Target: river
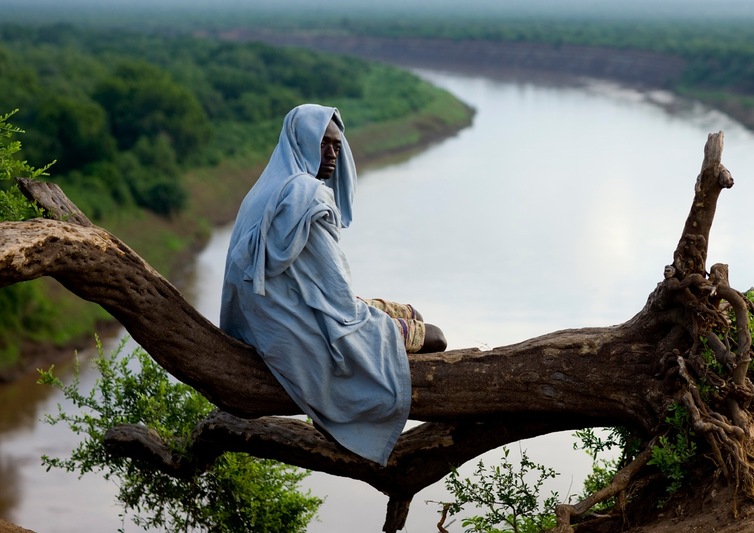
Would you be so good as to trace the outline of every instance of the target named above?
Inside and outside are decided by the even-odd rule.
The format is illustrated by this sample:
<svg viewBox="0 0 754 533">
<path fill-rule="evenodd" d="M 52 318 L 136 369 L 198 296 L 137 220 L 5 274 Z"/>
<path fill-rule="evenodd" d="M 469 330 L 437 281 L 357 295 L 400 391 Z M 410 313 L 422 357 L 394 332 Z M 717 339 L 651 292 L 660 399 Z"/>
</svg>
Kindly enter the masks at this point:
<svg viewBox="0 0 754 533">
<path fill-rule="evenodd" d="M 500 80 L 435 71 L 416 71 L 434 83 L 446 88 L 478 110 L 472 126 L 408 159 L 362 173 L 357 193 L 354 224 L 344 232 L 343 246 L 349 258 L 357 294 L 414 303 L 427 320 L 444 328 L 450 348 L 477 347 L 483 349 L 515 342 L 558 329 L 621 323 L 638 311 L 670 262 L 689 208 L 707 134 L 721 130 L 726 133 L 723 161 L 736 179 L 735 187 L 721 195 L 709 246 L 709 263 L 729 262 L 731 285 L 743 291 L 754 285 L 754 227 L 750 198 L 754 197 L 754 135 L 729 117 L 698 105 L 678 101 L 665 92 L 641 92 L 598 81 L 564 85 L 518 80 Z M 75 474 L 43 470 L 39 458 L 42 454 L 65 455 L 76 441 L 66 430 L 39 422 L 44 413 L 53 411 L 62 398 L 35 383 L 34 376 L 0 391 L 0 516 L 41 533 L 140 531 L 127 520 L 122 523 L 112 497 L 116 488 L 91 474 L 78 481 Z M 380 532 L 387 499 L 364 483 L 313 473 L 304 485 L 327 500 L 309 533 Z M 578 493 L 590 465 L 585 453 L 571 450 L 572 435 L 562 432 L 511 446 L 513 457 L 525 448 L 530 458 L 556 468 L 561 474 L 547 490 L 557 490 L 562 498 Z M 210 319 L 217 322 L 220 287 L 228 230 L 221 227 L 196 262 L 193 284 L 185 294 Z M 441 482 L 415 496 L 405 532 L 433 532 L 439 506 L 433 502 L 448 499 Z M 83 384 L 91 383 L 97 376 L 84 364 Z M 499 450 L 484 455 L 486 462 L 495 461 Z M 457 520 L 448 530 L 463 531 Z M 476 460 L 461 470 L 470 474 Z"/>
</svg>

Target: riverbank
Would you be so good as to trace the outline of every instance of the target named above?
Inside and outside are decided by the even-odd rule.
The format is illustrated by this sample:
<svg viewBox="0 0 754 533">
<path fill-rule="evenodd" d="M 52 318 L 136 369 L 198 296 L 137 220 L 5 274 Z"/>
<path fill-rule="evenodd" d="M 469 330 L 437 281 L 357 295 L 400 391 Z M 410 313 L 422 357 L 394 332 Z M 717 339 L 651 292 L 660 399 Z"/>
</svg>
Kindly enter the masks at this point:
<svg viewBox="0 0 754 533">
<path fill-rule="evenodd" d="M 642 90 L 666 90 L 686 99 L 695 100 L 726 113 L 750 129 L 754 131 L 754 96 L 683 86 L 683 73 L 689 62 L 682 56 L 630 48 L 541 43 L 438 38 L 379 37 L 344 35 L 334 35 L 318 32 L 253 28 L 238 28 L 217 32 L 216 36 L 223 39 L 261 42 L 275 46 L 303 47 L 318 51 L 347 55 L 407 68 L 426 68 L 496 79 L 518 79 L 557 84 L 582 84 L 585 78 L 609 80 Z"/>
</svg>

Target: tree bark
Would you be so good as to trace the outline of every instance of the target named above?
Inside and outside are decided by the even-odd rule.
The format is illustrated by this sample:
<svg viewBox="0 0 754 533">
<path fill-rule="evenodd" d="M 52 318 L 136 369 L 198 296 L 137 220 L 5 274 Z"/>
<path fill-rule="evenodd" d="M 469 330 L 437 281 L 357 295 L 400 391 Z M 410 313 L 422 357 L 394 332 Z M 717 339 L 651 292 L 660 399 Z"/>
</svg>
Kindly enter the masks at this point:
<svg viewBox="0 0 754 533">
<path fill-rule="evenodd" d="M 403 526 L 412 496 L 464 462 L 488 450 L 515 441 L 560 430 L 602 426 L 627 426 L 648 440 L 658 432 L 669 403 L 683 399 L 688 390 L 675 362 L 696 349 L 699 337 L 721 324 L 720 300 L 731 301 L 740 314 L 746 311 L 726 280 L 708 279 L 705 264 L 709 233 L 719 192 L 734 185 L 730 174 L 721 163 L 723 132 L 709 136 L 692 206 L 672 261 L 642 310 L 624 324 L 608 327 L 563 330 L 488 351 L 469 349 L 409 356 L 413 391 L 410 417 L 425 423 L 403 434 L 385 468 L 360 458 L 322 436 L 312 425 L 272 415 L 291 415 L 300 412 L 252 348 L 224 334 L 184 300 L 180 292 L 115 236 L 83 219 L 66 217 L 75 206 L 61 207 L 59 202 L 39 200 L 53 219 L 0 223 L 0 287 L 50 275 L 72 292 L 105 308 L 160 365 L 181 381 L 197 389 L 220 409 L 196 428 L 191 461 L 173 457 L 155 434 L 139 426 L 114 427 L 106 438 L 109 452 L 147 460 L 156 467 L 178 476 L 191 475 L 228 449 L 365 481 L 391 497 L 384 531 L 396 531 Z M 721 352 L 738 371 L 735 386 L 750 393 L 750 384 L 746 378 L 751 339 L 742 338 L 736 354 Z M 748 424 L 747 404 L 726 414 L 737 426 Z"/>
</svg>

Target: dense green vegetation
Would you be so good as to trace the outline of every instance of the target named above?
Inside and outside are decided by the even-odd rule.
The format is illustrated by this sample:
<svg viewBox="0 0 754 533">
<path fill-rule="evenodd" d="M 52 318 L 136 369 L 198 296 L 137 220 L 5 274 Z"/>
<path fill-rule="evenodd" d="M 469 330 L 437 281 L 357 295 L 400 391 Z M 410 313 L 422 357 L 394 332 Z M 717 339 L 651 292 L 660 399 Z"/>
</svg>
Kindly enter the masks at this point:
<svg viewBox="0 0 754 533">
<path fill-rule="evenodd" d="M 0 220 L 22 220 L 42 215 L 40 210 L 28 202 L 15 185 L 9 185 L 13 177 L 37 178 L 45 174 L 45 168 L 36 169 L 17 157 L 21 149 L 21 142 L 14 137 L 24 132 L 20 128 L 9 122 L 15 111 L 0 115 Z M 49 313 L 50 305 L 41 295 L 36 285 L 24 283 L 0 291 L 0 314 L 2 318 L 2 329 L 9 331 L 21 331 L 26 330 L 35 335 L 47 333 L 43 317 Z M 11 364 L 20 358 L 20 347 L 16 344 L 9 344 L 0 358 L 0 363 Z"/>
<path fill-rule="evenodd" d="M 232 43 L 185 35 L 169 36 L 122 30 L 89 30 L 70 25 L 26 26 L 0 24 L 0 90 L 4 104 L 20 109 L 11 119 L 23 131 L 23 152 L 16 143 L 9 159 L 45 169 L 51 160 L 50 176 L 91 220 L 117 234 L 166 275 L 203 236 L 220 210 L 233 212 L 249 185 L 253 168 L 265 162 L 276 142 L 283 116 L 291 107 L 309 101 L 340 107 L 350 138 L 364 156 L 420 142 L 427 129 L 445 130 L 468 122 L 470 111 L 444 91 L 438 90 L 406 72 L 358 60 L 249 43 Z M 0 370 L 17 359 L 22 340 L 47 340 L 59 344 L 92 332 L 93 322 L 107 318 L 103 310 L 72 298 L 50 281 L 0 289 Z M 0 220 L 25 218 L 6 213 Z M 8 167 L 7 177 L 23 174 Z"/>
<path fill-rule="evenodd" d="M 393 37 L 432 37 L 600 46 L 646 50 L 677 55 L 689 61 L 680 88 L 712 89 L 754 94 L 754 14 L 745 2 L 726 2 L 718 6 L 700 2 L 637 2 L 632 5 L 599 5 L 593 2 L 470 2 L 461 6 L 455 3 L 430 2 L 407 4 L 398 2 L 376 5 L 354 2 L 338 2 L 316 6 L 293 0 L 243 6 L 229 2 L 205 6 L 200 3 L 183 5 L 178 19 L 174 10 L 150 8 L 145 5 L 120 6 L 114 5 L 100 9 L 87 8 L 83 1 L 78 9 L 61 10 L 52 6 L 43 14 L 36 10 L 19 6 L 9 12 L 9 16 L 22 20 L 75 20 L 95 26 L 103 24 L 176 31 L 209 31 L 243 27 L 269 27 L 360 36 L 369 35 Z"/>
<path fill-rule="evenodd" d="M 14 120 L 27 131 L 25 155 L 33 166 L 55 159 L 54 177 L 83 211 L 97 220 L 113 209 L 140 207 L 162 215 L 172 215 L 185 207 L 186 194 L 180 183 L 181 171 L 190 166 L 211 164 L 228 157 L 269 151 L 282 116 L 292 107 L 307 100 L 340 106 L 352 127 L 362 122 L 394 118 L 419 109 L 426 103 L 426 91 L 415 91 L 419 81 L 398 71 L 390 71 L 358 60 L 322 56 L 299 50 L 280 50 L 257 44 L 223 43 L 206 39 L 80 30 L 68 25 L 33 28 L 13 26 L 0 27 L 0 94 L 20 110 Z"/>
</svg>

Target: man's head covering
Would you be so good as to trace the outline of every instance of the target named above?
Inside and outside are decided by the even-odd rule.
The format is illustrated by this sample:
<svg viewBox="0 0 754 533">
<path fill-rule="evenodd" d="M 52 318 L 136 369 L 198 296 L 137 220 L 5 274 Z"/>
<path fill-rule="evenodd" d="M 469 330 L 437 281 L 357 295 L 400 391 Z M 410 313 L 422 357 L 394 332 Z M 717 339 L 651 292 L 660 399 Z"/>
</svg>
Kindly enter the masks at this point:
<svg viewBox="0 0 754 533">
<path fill-rule="evenodd" d="M 272 181 L 278 183 L 288 177 L 303 173 L 316 177 L 321 161 L 321 143 L 330 120 L 335 122 L 341 133 L 341 149 L 338 156 L 335 173 L 324 183 L 332 189 L 341 217 L 341 227 L 348 227 L 352 220 L 352 207 L 356 178 L 356 170 L 351 151 L 344 134 L 344 126 L 337 108 L 321 106 L 316 104 L 303 104 L 290 111 L 285 117 L 278 143 L 265 170 L 260 177 L 255 189 L 260 185 L 267 190 L 266 181 Z"/>
<path fill-rule="evenodd" d="M 343 124 L 337 109 L 313 104 L 304 104 L 293 109 L 286 115 L 278 143 L 267 166 L 244 200 L 239 210 L 233 232 L 229 259 L 242 266 L 247 280 L 253 280 L 255 293 L 265 293 L 265 274 L 268 270 L 268 255 L 281 259 L 277 264 L 285 265 L 293 261 L 306 242 L 309 222 L 325 205 L 315 207 L 313 203 L 319 189 L 326 185 L 333 191 L 337 212 L 327 206 L 332 222 L 342 228 L 348 227 L 352 219 L 352 206 L 356 177 L 355 166 L 350 148 L 343 133 Z M 316 178 L 321 160 L 321 143 L 330 120 L 335 122 L 341 132 L 341 146 L 333 175 L 325 181 Z M 274 219 L 278 228 L 291 228 L 282 237 L 267 239 Z M 287 187 L 295 180 L 295 187 Z"/>
</svg>

